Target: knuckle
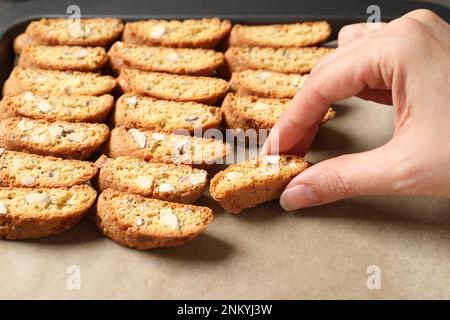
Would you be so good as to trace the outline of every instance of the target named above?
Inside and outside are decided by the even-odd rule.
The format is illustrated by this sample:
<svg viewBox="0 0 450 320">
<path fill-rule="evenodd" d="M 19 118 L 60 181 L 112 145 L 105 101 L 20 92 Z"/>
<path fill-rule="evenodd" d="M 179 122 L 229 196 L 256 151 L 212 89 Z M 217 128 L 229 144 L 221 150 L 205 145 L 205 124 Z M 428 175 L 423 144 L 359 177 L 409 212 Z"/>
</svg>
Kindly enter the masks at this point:
<svg viewBox="0 0 450 320">
<path fill-rule="evenodd" d="M 323 185 L 321 186 L 327 194 L 332 194 L 336 197 L 344 197 L 352 194 L 354 190 L 353 190 L 352 186 L 348 184 L 344 178 L 344 174 L 336 169 L 326 167 L 323 172 Z"/>
<path fill-rule="evenodd" d="M 439 18 L 433 11 L 426 9 L 418 9 L 413 11 L 406 15 L 424 21 L 433 21 L 438 18 Z"/>
</svg>

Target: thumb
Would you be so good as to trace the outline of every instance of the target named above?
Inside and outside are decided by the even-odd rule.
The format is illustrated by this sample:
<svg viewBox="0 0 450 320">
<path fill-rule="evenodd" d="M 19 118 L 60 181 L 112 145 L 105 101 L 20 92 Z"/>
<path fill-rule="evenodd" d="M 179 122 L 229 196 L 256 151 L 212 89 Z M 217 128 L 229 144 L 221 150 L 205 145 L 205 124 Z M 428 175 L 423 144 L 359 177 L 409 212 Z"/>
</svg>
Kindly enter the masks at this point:
<svg viewBox="0 0 450 320">
<path fill-rule="evenodd" d="M 392 160 L 396 158 L 392 146 L 385 145 L 385 146 L 366 152 L 341 156 L 323 161 L 309 168 L 293 179 L 287 186 L 280 198 L 280 203 L 283 208 L 288 211 L 311 206 L 328 203 L 341 199 L 360 195 L 379 194 L 394 194 L 400 192 L 398 186 L 401 185 L 403 162 Z"/>
</svg>

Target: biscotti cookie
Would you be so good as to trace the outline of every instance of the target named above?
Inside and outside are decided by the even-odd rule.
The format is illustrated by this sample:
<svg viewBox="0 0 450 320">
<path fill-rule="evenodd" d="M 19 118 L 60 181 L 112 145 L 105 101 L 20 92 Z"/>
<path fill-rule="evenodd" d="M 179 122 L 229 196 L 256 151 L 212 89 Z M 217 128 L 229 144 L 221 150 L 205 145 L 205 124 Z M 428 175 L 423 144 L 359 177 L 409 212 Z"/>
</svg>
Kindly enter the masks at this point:
<svg viewBox="0 0 450 320">
<path fill-rule="evenodd" d="M 223 112 L 225 121 L 227 128 L 247 130 L 248 129 L 271 129 L 275 124 L 286 109 L 291 101 L 290 99 L 261 98 L 256 96 L 241 96 L 229 92 L 224 100 L 221 108 Z M 331 108 L 329 108 L 321 123 L 323 123 L 329 120 L 335 116 L 335 111 Z"/>
<path fill-rule="evenodd" d="M 108 188 L 99 197 L 96 208 L 96 222 L 99 229 L 103 234 L 121 245 L 142 250 L 163 247 L 172 247 L 180 245 L 198 236 L 212 221 L 212 210 L 205 207 L 175 203 L 154 199 L 150 199 L 135 195 L 116 191 Z"/>
<path fill-rule="evenodd" d="M 107 46 L 118 38 L 121 34 L 124 28 L 123 24 L 119 19 L 111 18 L 98 18 L 80 19 L 79 22 L 69 19 L 57 18 L 55 19 L 43 19 L 31 22 L 28 26 L 25 32 L 28 37 L 32 39 L 31 41 L 36 44 L 47 45 L 60 45 L 81 46 L 85 47 L 92 46 Z"/>
<path fill-rule="evenodd" d="M 224 64 L 225 60 L 223 54 L 212 50 L 204 49 L 173 48 L 157 47 L 152 47 L 116 42 L 111 48 L 108 53 L 112 69 L 118 74 L 122 68 L 130 68 L 145 71 L 164 72 L 183 75 L 210 75 Z"/>
<path fill-rule="evenodd" d="M 31 238 L 39 238 L 59 233 L 69 229 L 77 224 L 94 203 L 96 196 L 96 191 L 92 188 L 86 185 L 79 185 L 68 188 L 26 188 L 0 187 L 0 238 L 11 240 L 17 240 Z"/>
<path fill-rule="evenodd" d="M 39 94 L 34 94 L 30 91 L 26 91 L 18 94 L 8 94 L 2 100 L 0 110 L 5 110 L 9 115 L 26 117 L 34 119 L 42 119 L 52 121 L 87 122 L 87 123 L 102 122 L 106 117 L 114 105 L 114 99 L 111 95 L 93 96 L 57 95 Z"/>
<path fill-rule="evenodd" d="M 155 99 L 150 97 L 137 96 L 130 94 L 126 94 L 118 99 L 114 113 L 114 122 L 115 126 L 123 126 L 129 128 L 140 128 L 170 133 L 180 129 L 188 130 L 192 135 L 197 128 L 201 132 L 211 128 L 218 128 L 222 120 L 222 112 L 220 108 L 192 102 L 181 102 Z"/>
<path fill-rule="evenodd" d="M 26 45 L 22 51 L 19 60 L 19 66 L 26 68 L 34 68 L 67 71 L 73 71 L 94 72 L 99 70 L 105 65 L 108 60 L 108 57 L 104 48 L 102 47 L 91 47 L 69 46 L 56 46 L 34 45 Z"/>
<path fill-rule="evenodd" d="M 309 166 L 308 162 L 299 156 L 287 155 L 271 155 L 255 159 L 249 160 L 239 164 L 231 165 L 225 170 L 220 172 L 211 180 L 210 191 L 213 198 L 221 204 L 226 211 L 236 214 L 241 212 L 244 208 L 250 208 L 267 201 L 278 198 L 290 180 L 302 172 Z"/>
<path fill-rule="evenodd" d="M 110 188 L 120 191 L 136 194 L 146 197 L 181 203 L 193 203 L 203 194 L 208 184 L 207 172 L 203 170 L 193 168 L 188 165 L 179 165 L 159 163 L 148 163 L 144 161 L 128 157 L 119 157 L 115 159 L 110 159 L 105 156 L 101 156 L 96 163 L 100 170 L 98 181 L 98 186 L 100 192 Z"/>
<path fill-rule="evenodd" d="M 13 47 L 14 51 L 17 55 L 20 55 L 23 49 L 26 45 L 34 43 L 33 42 L 33 41 L 26 33 L 22 33 L 14 39 L 13 43 Z"/>
<path fill-rule="evenodd" d="M 266 47 L 272 47 L 276 48 L 285 47 L 301 47 L 317 45 L 325 41 L 331 35 L 331 27 L 329 23 L 325 21 L 315 21 L 313 22 L 308 22 L 288 24 L 260 25 L 242 25 L 238 24 L 234 25 L 230 33 L 229 42 L 230 46 Z"/>
<path fill-rule="evenodd" d="M 97 171 L 97 167 L 91 162 L 76 160 L 65 160 L 58 158 L 47 156 L 43 156 L 19 152 L 0 149 L 0 186 L 5 187 L 70 187 L 74 185 L 82 184 L 86 183 L 96 175 Z"/>
<path fill-rule="evenodd" d="M 116 127 L 111 132 L 111 136 L 105 150 L 105 154 L 113 159 L 122 156 L 128 156 L 143 160 L 150 162 L 164 163 L 185 164 L 202 167 L 218 163 L 223 163 L 223 159 L 231 152 L 231 146 L 216 139 L 207 139 L 176 134 L 165 134 L 158 132 L 146 130 L 132 129 L 127 129 L 123 127 Z"/>
<path fill-rule="evenodd" d="M 154 72 L 146 72 L 130 69 L 122 69 L 118 81 L 120 87 L 123 92 L 130 92 L 142 95 L 145 95 L 161 99 L 180 101 L 189 101 L 208 104 L 213 104 L 224 96 L 229 89 L 229 85 L 225 80 L 217 78 L 195 76 L 177 75 Z"/>
<path fill-rule="evenodd" d="M 271 98 L 286 98 L 290 99 L 294 97 L 297 92 L 303 85 L 307 79 L 307 75 L 289 74 L 274 72 L 250 70 L 239 72 L 233 72 L 230 82 L 231 90 L 241 95 L 252 95 Z"/>
<path fill-rule="evenodd" d="M 74 71 L 59 71 L 38 69 L 15 67 L 10 76 L 6 81 L 3 88 L 3 95 L 19 93 L 26 91 L 31 91 L 38 94 L 69 95 L 102 95 L 112 92 L 116 85 L 116 80 L 110 76 L 103 76 L 96 73 L 89 73 Z"/>
<path fill-rule="evenodd" d="M 131 22 L 127 22 L 123 35 L 123 41 L 128 43 L 141 44 L 155 46 L 197 48 L 213 48 L 223 39 L 228 35 L 231 28 L 231 22 L 228 20 L 221 20 L 217 18 L 205 18 L 203 19 L 190 19 L 182 21 L 174 20 L 151 20 Z"/>
<path fill-rule="evenodd" d="M 2 121 L 0 124 L 0 146 L 9 150 L 20 151 L 42 155 L 48 155 L 70 159 L 86 159 L 108 139 L 109 135 L 109 128 L 104 124 L 73 123 L 61 121 L 49 122 L 42 120 L 33 120 L 25 118 L 11 118 Z"/>
<path fill-rule="evenodd" d="M 310 72 L 318 59 L 324 56 L 334 49 L 320 47 L 320 48 L 313 47 L 303 48 L 281 48 L 239 47 L 231 47 L 225 52 L 225 57 L 229 67 L 232 72 L 237 71 L 250 70 L 263 70 L 280 72 L 285 73 L 297 73 L 302 74 Z"/>
</svg>

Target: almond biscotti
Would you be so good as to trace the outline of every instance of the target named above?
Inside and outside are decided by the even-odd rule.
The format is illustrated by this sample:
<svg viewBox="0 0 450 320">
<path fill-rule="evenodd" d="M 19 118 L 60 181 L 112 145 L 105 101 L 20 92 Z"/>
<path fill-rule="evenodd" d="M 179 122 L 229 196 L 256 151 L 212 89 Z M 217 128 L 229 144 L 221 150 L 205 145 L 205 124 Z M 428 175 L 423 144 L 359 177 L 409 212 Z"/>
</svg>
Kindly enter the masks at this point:
<svg viewBox="0 0 450 320">
<path fill-rule="evenodd" d="M 136 96 L 132 94 L 125 94 L 117 100 L 113 118 L 115 126 L 123 126 L 129 128 L 140 128 L 170 133 L 180 129 L 187 130 L 192 135 L 196 129 L 201 132 L 211 128 L 218 128 L 222 120 L 222 112 L 220 108 L 192 102 L 181 102 L 155 99 L 150 97 Z"/>
<path fill-rule="evenodd" d="M 62 95 L 34 94 L 30 91 L 26 91 L 18 94 L 8 94 L 2 100 L 0 110 L 4 110 L 12 116 L 21 116 L 33 119 L 42 119 L 50 121 L 88 122 L 86 123 L 102 122 L 106 117 L 114 105 L 114 97 L 108 94 L 100 96 Z"/>
<path fill-rule="evenodd" d="M 123 92 L 131 92 L 136 94 L 150 96 L 156 98 L 167 100 L 182 101 L 189 101 L 208 104 L 213 104 L 218 100 L 224 97 L 229 88 L 228 84 L 225 80 L 217 78 L 195 76 L 177 75 L 154 72 L 146 72 L 130 69 L 122 69 L 118 81 L 119 86 Z"/>
<path fill-rule="evenodd" d="M 25 33 L 22 33 L 15 38 L 13 42 L 13 46 L 14 52 L 18 55 L 20 55 L 24 47 L 29 44 L 32 44 L 33 40 Z"/>
<path fill-rule="evenodd" d="M 286 74 L 277 72 L 273 72 L 253 70 L 245 70 L 247 71 L 235 72 L 233 73 L 230 81 L 231 90 L 241 95 L 251 95 L 270 98 L 285 98 L 290 99 L 294 97 L 297 92 L 304 84 L 307 78 L 307 75 L 292 74 Z"/>
<path fill-rule="evenodd" d="M 96 163 L 100 170 L 98 178 L 98 186 L 100 191 L 110 188 L 120 191 L 136 194 L 146 197 L 151 198 L 180 203 L 193 203 L 200 198 L 207 187 L 208 183 L 208 178 L 206 170 L 196 169 L 188 165 L 179 165 L 159 163 L 148 163 L 144 161 L 128 157 L 120 157 L 113 159 L 103 156 L 98 159 Z"/>
<path fill-rule="evenodd" d="M 223 39 L 228 35 L 231 29 L 231 22 L 228 20 L 221 20 L 217 18 L 205 18 L 203 19 L 189 19 L 181 21 L 175 20 L 151 20 L 131 22 L 127 22 L 123 35 L 123 41 L 127 43 L 140 44 L 154 46 L 194 48 L 213 48 Z"/>
<path fill-rule="evenodd" d="M 61 121 L 49 122 L 42 120 L 33 120 L 25 118 L 11 118 L 2 121 L 0 124 L 0 147 L 10 150 L 53 156 L 69 159 L 86 159 L 108 139 L 109 135 L 109 128 L 104 124 L 73 123 Z"/>
<path fill-rule="evenodd" d="M 228 93 L 224 100 L 221 108 L 223 112 L 225 121 L 227 128 L 247 130 L 248 129 L 271 129 L 278 120 L 291 101 L 290 99 L 285 99 L 263 98 L 255 96 L 243 96 L 232 93 Z M 324 123 L 335 116 L 335 111 L 331 108 L 329 108 L 321 123 Z"/>
<path fill-rule="evenodd" d="M 34 68 L 65 71 L 73 71 L 94 72 L 100 70 L 108 62 L 108 57 L 104 48 L 102 47 L 91 47 L 69 46 L 56 46 L 34 45 L 27 45 L 23 49 L 19 59 L 19 66 L 26 68 Z"/>
<path fill-rule="evenodd" d="M 24 34 L 20 35 L 14 42 L 14 46 L 16 53 L 20 54 L 24 44 L 57 45 L 82 46 L 86 47 L 91 46 L 97 46 L 106 47 L 118 38 L 122 33 L 124 26 L 121 20 L 113 18 L 98 18 L 80 19 L 78 24 L 75 20 L 58 18 L 54 19 L 43 19 L 31 22 L 28 26 Z"/>
<path fill-rule="evenodd" d="M 302 74 L 310 72 L 318 59 L 324 56 L 334 49 L 320 47 L 294 48 L 281 48 L 239 47 L 231 47 L 225 52 L 225 57 L 231 72 L 247 70 L 263 70 L 280 72 L 285 73 L 295 73 Z"/>
<path fill-rule="evenodd" d="M 144 71 L 164 72 L 173 74 L 188 75 L 210 75 L 224 64 L 225 60 L 222 53 L 206 49 L 173 48 L 159 47 L 153 47 L 116 42 L 111 48 L 108 53 L 112 70 L 119 74 L 121 69 L 126 68 L 136 69 Z"/>
<path fill-rule="evenodd" d="M 99 197 L 96 208 L 96 222 L 99 229 L 103 234 L 121 245 L 142 250 L 163 247 L 172 247 L 180 245 L 198 236 L 212 221 L 213 216 L 210 208 L 185 204 L 174 203 L 155 199 L 150 199 L 135 195 L 116 191 L 108 188 Z"/>
<path fill-rule="evenodd" d="M 154 131 L 134 129 L 127 129 L 124 127 L 116 127 L 111 132 L 111 136 L 105 148 L 105 154 L 111 158 L 116 158 L 122 156 L 128 156 L 143 160 L 150 162 L 179 164 L 187 164 L 199 167 L 203 167 L 214 164 L 223 163 L 223 159 L 231 152 L 231 146 L 216 139 L 207 139 L 177 134 L 166 134 Z"/>
<path fill-rule="evenodd" d="M 253 207 L 259 204 L 279 197 L 289 181 L 307 168 L 310 164 L 300 156 L 286 155 L 271 155 L 249 160 L 239 164 L 231 165 L 225 170 L 220 172 L 211 180 L 210 191 L 213 198 L 221 204 L 226 211 L 235 214 L 240 213 L 243 209 Z"/>
<path fill-rule="evenodd" d="M 38 69 L 15 67 L 10 76 L 6 81 L 3 88 L 3 95 L 20 93 L 26 91 L 31 91 L 38 94 L 69 95 L 101 95 L 111 93 L 116 85 L 116 81 L 113 77 L 100 75 L 96 73 L 89 73 L 74 71 L 59 71 Z"/>
<path fill-rule="evenodd" d="M 242 25 L 238 24 L 234 25 L 230 33 L 229 42 L 230 46 L 266 47 L 272 47 L 276 48 L 285 47 L 304 47 L 317 45 L 324 42 L 331 35 L 331 27 L 329 23 L 325 21 L 314 21 L 312 22 L 307 22 L 288 24 L 258 25 Z"/>
<path fill-rule="evenodd" d="M 51 188 L 58 187 L 70 187 L 74 185 L 84 184 L 91 180 L 97 172 L 97 167 L 91 162 L 76 160 L 65 160 L 55 157 L 43 156 L 7 150 L 0 148 L 0 187 L 47 187 Z"/>
<path fill-rule="evenodd" d="M 69 229 L 79 222 L 94 203 L 96 196 L 96 191 L 92 188 L 86 185 L 79 185 L 68 188 L 26 188 L 0 187 L 0 238 L 11 240 L 15 240 L 31 238 L 39 238 L 59 233 Z"/>
</svg>

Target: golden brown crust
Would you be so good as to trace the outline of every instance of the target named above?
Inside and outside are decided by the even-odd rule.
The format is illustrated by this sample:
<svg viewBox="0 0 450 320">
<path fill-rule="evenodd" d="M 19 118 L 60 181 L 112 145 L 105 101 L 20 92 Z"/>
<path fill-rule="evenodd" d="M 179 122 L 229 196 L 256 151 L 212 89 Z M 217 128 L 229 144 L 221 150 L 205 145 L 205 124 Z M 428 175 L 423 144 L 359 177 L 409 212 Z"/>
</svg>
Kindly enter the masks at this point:
<svg viewBox="0 0 450 320">
<path fill-rule="evenodd" d="M 97 208 L 95 220 L 100 231 L 106 236 L 118 243 L 124 246 L 141 250 L 145 250 L 162 247 L 171 247 L 178 246 L 198 236 L 212 221 L 212 210 L 208 208 L 190 205 L 173 203 L 155 199 L 149 199 L 136 195 L 119 192 L 111 189 L 107 189 L 99 196 L 96 208 Z M 158 216 L 160 216 L 162 210 L 168 210 L 176 213 L 178 219 L 182 218 L 186 219 L 186 225 L 181 225 L 175 230 L 167 228 L 158 222 Z M 189 214 L 195 215 L 194 225 L 189 225 Z M 116 205 L 126 203 L 126 207 L 120 208 Z M 138 211 L 137 207 L 144 208 L 145 211 Z"/>
<path fill-rule="evenodd" d="M 9 150 L 19 151 L 41 155 L 46 155 L 59 157 L 67 159 L 86 159 L 108 139 L 109 135 L 109 128 L 104 124 L 73 123 L 61 121 L 49 122 L 42 120 L 34 120 L 23 118 L 12 118 L 1 121 L 0 125 L 0 146 Z"/>
<path fill-rule="evenodd" d="M 41 119 L 49 121 L 58 121 L 81 122 L 92 123 L 103 122 L 111 110 L 114 106 L 114 99 L 112 95 L 92 96 L 81 96 L 37 94 L 32 94 L 30 91 L 17 94 L 9 94 L 5 96 L 0 103 L 0 110 L 4 112 L 3 119 L 20 116 L 35 119 Z"/>
<path fill-rule="evenodd" d="M 230 145 L 214 139 L 206 139 L 175 134 L 160 134 L 162 133 L 147 130 L 127 129 L 123 127 L 116 127 L 111 132 L 111 136 L 104 149 L 104 153 L 111 158 L 116 158 L 122 156 L 127 156 L 151 162 L 182 164 L 188 164 L 197 167 L 205 167 L 219 163 L 223 163 L 223 159 L 232 151 Z"/>
<path fill-rule="evenodd" d="M 97 167 L 92 163 L 87 161 L 71 160 L 62 160 L 64 159 L 48 156 L 43 156 L 19 152 L 0 149 L 0 187 L 44 187 L 48 188 L 65 187 L 69 187 L 86 183 L 96 175 L 97 171 Z"/>
<path fill-rule="evenodd" d="M 96 163 L 100 169 L 98 180 L 99 191 L 101 192 L 109 188 L 128 193 L 136 194 L 145 197 L 186 204 L 193 203 L 198 200 L 208 186 L 207 172 L 203 170 L 193 168 L 187 165 L 178 165 L 158 163 L 149 163 L 128 157 L 121 157 L 114 159 L 109 159 L 103 155 L 98 159 Z"/>
<path fill-rule="evenodd" d="M 34 43 L 33 42 L 33 41 L 26 33 L 22 33 L 14 39 L 13 45 L 14 51 L 17 55 L 20 55 L 23 49 L 26 45 Z"/>
<path fill-rule="evenodd" d="M 111 93 L 116 86 L 116 80 L 110 76 L 104 76 L 94 73 L 89 73 L 74 71 L 59 71 L 16 67 L 12 72 L 6 81 L 3 88 L 3 95 L 20 93 L 26 91 L 30 91 L 37 94 L 72 95 L 92 95 L 96 96 Z"/>
<path fill-rule="evenodd" d="M 94 203 L 96 198 L 96 191 L 92 188 L 86 185 L 78 185 L 70 188 L 0 188 L 0 200 L 2 208 L 6 212 L 0 215 L 0 238 L 11 240 L 17 240 L 31 238 L 39 238 L 59 233 L 69 229 L 79 222 Z"/>
<path fill-rule="evenodd" d="M 295 73 L 300 74 L 309 73 L 319 58 L 323 57 L 334 49 L 320 47 L 290 48 L 281 48 L 239 47 L 231 47 L 225 52 L 225 57 L 231 72 L 250 70 L 264 70 L 285 73 Z"/>
<path fill-rule="evenodd" d="M 145 72 L 129 69 L 122 69 L 118 79 L 119 86 L 123 92 L 132 93 L 149 96 L 156 98 L 165 100 L 184 101 L 189 101 L 213 105 L 215 102 L 224 97 L 229 88 L 228 83 L 222 79 L 208 77 L 177 75 L 153 72 Z"/>
<path fill-rule="evenodd" d="M 121 20 L 113 18 L 103 18 L 81 19 L 79 26 L 75 23 L 68 19 L 57 18 L 55 19 L 43 19 L 31 22 L 26 29 L 27 36 L 31 38 L 33 43 L 45 45 L 60 45 L 81 46 L 85 47 L 92 46 L 97 46 L 106 47 L 120 36 L 123 30 L 124 26 Z"/>
<path fill-rule="evenodd" d="M 260 25 L 242 25 L 238 24 L 234 25 L 230 33 L 229 42 L 230 46 L 266 47 L 280 48 L 281 47 L 304 47 L 317 45 L 325 41 L 331 35 L 331 27 L 329 23 L 325 21 L 314 21 L 307 22 L 288 24 Z"/>
<path fill-rule="evenodd" d="M 235 214 L 240 213 L 243 209 L 253 207 L 259 204 L 279 197 L 289 181 L 307 168 L 310 164 L 300 156 L 288 155 L 282 155 L 278 156 L 266 156 L 261 158 L 249 160 L 239 164 L 231 165 L 225 170 L 220 172 L 211 179 L 210 192 L 213 198 L 221 204 L 226 211 Z"/>
<path fill-rule="evenodd" d="M 227 36 L 231 29 L 231 22 L 228 20 L 221 20 L 217 18 L 206 18 L 202 19 L 189 19 L 181 21 L 175 20 L 147 20 L 131 22 L 126 24 L 123 35 L 123 42 L 137 44 L 141 44 L 153 46 L 175 47 L 186 48 L 214 48 L 223 39 Z"/>
<path fill-rule="evenodd" d="M 170 133 L 180 129 L 187 130 L 192 135 L 196 131 L 202 132 L 212 128 L 218 128 L 222 120 L 222 112 L 220 108 L 192 102 L 181 102 L 155 99 L 150 97 L 136 96 L 132 94 L 125 94 L 117 100 L 114 112 L 113 119 L 115 126 L 123 126 L 129 128 L 140 128 Z"/>
<path fill-rule="evenodd" d="M 182 75 L 194 75 L 205 76 L 210 75 L 224 64 L 225 60 L 222 53 L 206 49 L 173 48 L 157 47 L 153 47 L 116 42 L 111 48 L 108 53 L 113 71 L 118 74 L 122 68 L 126 68 L 137 69 L 142 71 L 163 72 Z"/>
<path fill-rule="evenodd" d="M 88 48 L 77 46 L 48 46 L 31 44 L 25 46 L 23 49 L 19 59 L 19 66 L 26 68 L 35 68 L 52 70 L 69 71 L 95 72 L 100 70 L 108 62 L 108 57 L 104 48 L 102 47 L 86 47 Z"/>
</svg>

